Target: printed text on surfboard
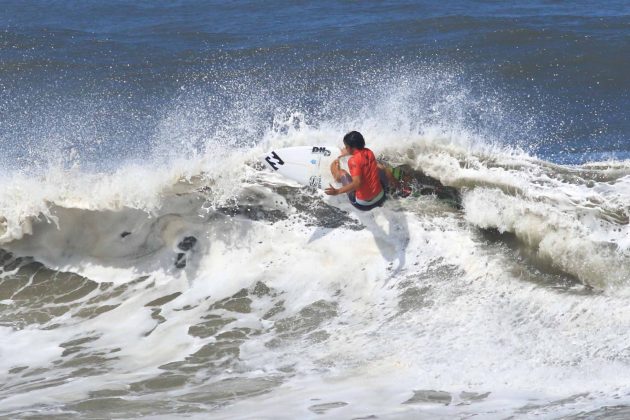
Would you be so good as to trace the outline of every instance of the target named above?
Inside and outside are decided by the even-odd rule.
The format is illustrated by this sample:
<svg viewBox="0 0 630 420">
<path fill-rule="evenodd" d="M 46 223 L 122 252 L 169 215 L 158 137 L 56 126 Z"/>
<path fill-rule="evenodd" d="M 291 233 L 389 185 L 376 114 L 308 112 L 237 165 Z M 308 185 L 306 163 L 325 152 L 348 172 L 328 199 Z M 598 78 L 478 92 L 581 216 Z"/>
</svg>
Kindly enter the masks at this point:
<svg viewBox="0 0 630 420">
<path fill-rule="evenodd" d="M 312 149 L 312 153 L 317 153 L 322 154 L 325 156 L 330 156 L 331 152 L 331 151 L 326 149 L 326 147 L 322 147 L 314 146 Z"/>
</svg>

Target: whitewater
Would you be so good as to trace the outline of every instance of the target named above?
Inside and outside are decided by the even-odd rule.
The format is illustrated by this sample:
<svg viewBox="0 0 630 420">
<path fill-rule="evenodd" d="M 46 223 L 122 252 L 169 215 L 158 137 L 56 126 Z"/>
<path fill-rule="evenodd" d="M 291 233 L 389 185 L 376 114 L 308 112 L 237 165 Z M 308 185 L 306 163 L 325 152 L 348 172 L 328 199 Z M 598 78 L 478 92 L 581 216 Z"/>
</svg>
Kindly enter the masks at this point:
<svg viewBox="0 0 630 420">
<path fill-rule="evenodd" d="M 332 418 L 371 416 L 396 418 L 422 414 L 445 417 L 478 414 L 499 418 L 519 413 L 559 416 L 589 410 L 626 398 L 629 355 L 623 333 L 630 323 L 626 307 L 630 274 L 629 227 L 630 166 L 623 161 L 567 166 L 551 164 L 518 151 L 487 145 L 461 130 L 427 126 L 403 132 L 369 118 L 351 128 L 363 131 L 372 150 L 392 163 L 407 164 L 463 192 L 463 210 L 430 196 L 393 200 L 375 211 L 359 215 L 345 199 L 307 190 L 263 169 L 257 157 L 272 148 L 337 141 L 342 135 L 335 122 L 309 126 L 298 112 L 274 123 L 258 146 L 246 147 L 214 146 L 203 157 L 175 162 L 157 172 L 154 168 L 135 164 L 105 175 L 85 173 L 76 168 L 52 170 L 39 178 L 16 175 L 2 185 L 2 329 L 2 413 L 7 416 L 62 415 L 113 416 L 210 413 L 217 418 L 290 418 L 326 415 Z"/>
<path fill-rule="evenodd" d="M 623 87 L 569 106 L 552 87 L 579 98 L 577 77 L 589 73 L 588 61 L 571 77 L 529 80 L 541 57 L 516 69 L 483 57 L 497 73 L 484 74 L 459 42 L 489 25 L 493 30 L 478 36 L 489 46 L 505 42 L 510 51 L 523 40 L 547 48 L 549 22 L 575 29 L 563 13 L 550 13 L 541 30 L 528 9 L 517 13 L 522 22 L 487 4 L 481 11 L 505 20 L 453 14 L 423 17 L 423 27 L 445 33 L 422 51 L 404 23 L 412 5 L 399 1 L 400 10 L 366 2 L 355 19 L 381 17 L 384 27 L 373 28 L 373 45 L 340 18 L 313 22 L 303 14 L 282 9 L 305 34 L 281 34 L 263 6 L 249 5 L 251 16 L 263 16 L 234 30 L 226 18 L 214 18 L 216 34 L 194 18 L 212 16 L 200 2 L 176 6 L 84 6 L 102 26 L 83 21 L 26 25 L 41 15 L 18 15 L 0 35 L 2 45 L 26 50 L 15 63 L 5 51 L 0 67 L 0 409 L 2 418 L 215 418 L 219 419 L 370 418 L 622 418 L 630 415 L 630 312 L 630 169 Z M 303 187 L 264 168 L 259 156 L 281 147 L 341 144 L 344 133 L 358 129 L 378 158 L 392 165 L 406 165 L 460 192 L 461 207 L 432 195 L 391 199 L 371 212 L 357 212 L 344 196 L 331 196 Z M 603 10 L 597 20 L 579 8 L 585 17 L 576 30 L 623 30 L 627 14 Z M 348 31 L 339 43 L 326 40 L 335 25 Z M 556 47 L 552 65 L 574 66 Z M 403 35 L 411 40 L 388 50 L 387 39 Z M 610 74 L 602 90 L 621 80 L 613 65 Z M 239 15 L 227 5 L 215 6 L 224 17 Z M 610 37 L 610 57 L 625 57 Z M 592 40 L 575 35 L 576 52 Z M 181 21 L 163 23 L 161 16 L 184 16 Z M 309 36 L 319 36 L 321 47 L 311 47 Z M 506 54 L 498 47 L 487 54 L 501 58 Z M 533 26 L 522 30 L 504 29 L 522 23 Z M 164 33 L 174 38 L 162 51 Z M 513 85 L 498 76 L 520 77 Z"/>
</svg>

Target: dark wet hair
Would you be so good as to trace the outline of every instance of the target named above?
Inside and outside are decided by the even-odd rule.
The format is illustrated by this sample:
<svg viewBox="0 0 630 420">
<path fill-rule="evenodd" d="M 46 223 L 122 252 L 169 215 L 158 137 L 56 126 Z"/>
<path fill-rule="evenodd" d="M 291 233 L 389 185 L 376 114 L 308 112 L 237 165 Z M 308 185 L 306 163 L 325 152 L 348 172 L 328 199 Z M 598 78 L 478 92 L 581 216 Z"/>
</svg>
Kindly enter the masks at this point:
<svg viewBox="0 0 630 420">
<path fill-rule="evenodd" d="M 351 131 L 345 135 L 343 139 L 343 143 L 347 146 L 360 150 L 365 147 L 365 141 L 363 137 L 359 132 L 355 131 Z"/>
</svg>

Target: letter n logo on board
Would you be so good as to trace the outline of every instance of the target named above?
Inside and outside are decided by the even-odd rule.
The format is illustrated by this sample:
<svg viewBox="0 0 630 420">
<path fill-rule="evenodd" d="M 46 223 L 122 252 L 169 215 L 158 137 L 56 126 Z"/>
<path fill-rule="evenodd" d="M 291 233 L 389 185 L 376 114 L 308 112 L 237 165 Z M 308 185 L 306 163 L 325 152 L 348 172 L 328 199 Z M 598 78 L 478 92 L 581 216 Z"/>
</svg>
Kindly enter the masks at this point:
<svg viewBox="0 0 630 420">
<path fill-rule="evenodd" d="M 270 156 L 266 156 L 265 160 L 274 170 L 278 170 L 277 164 L 278 165 L 284 165 L 284 161 L 278 156 L 276 152 L 272 151 Z M 272 160 L 273 158 L 275 161 L 274 163 Z"/>
</svg>

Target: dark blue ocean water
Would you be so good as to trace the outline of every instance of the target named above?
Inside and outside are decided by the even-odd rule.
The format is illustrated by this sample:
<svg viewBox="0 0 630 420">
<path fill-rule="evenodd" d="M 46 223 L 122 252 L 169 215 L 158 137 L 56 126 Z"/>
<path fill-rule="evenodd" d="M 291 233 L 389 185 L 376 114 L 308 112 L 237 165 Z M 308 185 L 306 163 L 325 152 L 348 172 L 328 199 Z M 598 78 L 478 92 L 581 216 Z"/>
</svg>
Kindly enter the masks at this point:
<svg viewBox="0 0 630 420">
<path fill-rule="evenodd" d="M 256 144 L 279 114 L 300 111 L 314 124 L 333 121 L 390 118 L 368 110 L 359 116 L 351 111 L 382 100 L 387 89 L 405 90 L 400 112 L 419 125 L 455 123 L 486 138 L 488 142 L 516 146 L 543 159 L 561 163 L 577 163 L 630 157 L 630 1 L 560 1 L 508 2 L 480 1 L 337 1 L 301 2 L 133 1 L 1 1 L 0 14 L 0 150 L 5 168 L 33 169 L 54 161 L 67 165 L 78 163 L 87 168 L 110 169 L 128 161 L 167 158 L 194 153 L 216 140 L 241 145 Z M 175 109 L 189 117 L 191 128 L 163 129 Z M 448 115 L 434 110 L 447 101 L 452 104 Z M 177 126 L 187 126 L 186 117 L 178 118 Z M 340 133 L 348 129 L 340 124 Z"/>
</svg>

